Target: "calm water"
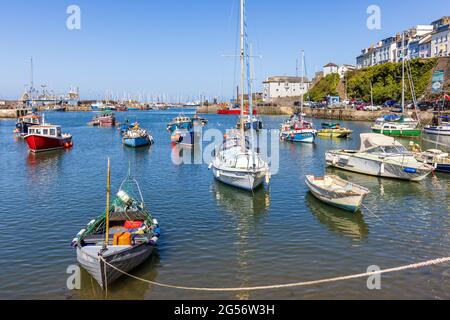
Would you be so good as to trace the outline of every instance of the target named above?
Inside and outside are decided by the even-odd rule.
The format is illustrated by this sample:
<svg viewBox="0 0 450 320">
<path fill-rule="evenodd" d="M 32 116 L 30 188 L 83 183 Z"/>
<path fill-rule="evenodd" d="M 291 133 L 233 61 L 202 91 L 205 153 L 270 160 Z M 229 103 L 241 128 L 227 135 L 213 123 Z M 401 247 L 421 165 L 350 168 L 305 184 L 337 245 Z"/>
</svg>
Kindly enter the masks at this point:
<svg viewBox="0 0 450 320">
<path fill-rule="evenodd" d="M 92 117 L 92 113 L 49 113 L 45 120 L 63 125 L 64 130 L 73 133 L 75 146 L 73 150 L 39 155 L 28 154 L 25 142 L 13 138 L 14 121 L 0 121 L 0 243 L 0 298 L 77 299 L 104 299 L 103 294 L 86 272 L 82 273 L 82 290 L 72 292 L 66 289 L 67 267 L 76 263 L 76 255 L 69 242 L 83 226 L 102 211 L 105 205 L 105 179 L 106 159 L 110 155 L 112 163 L 112 189 L 116 190 L 130 163 L 143 191 L 145 200 L 162 226 L 163 234 L 154 258 L 134 272 L 138 276 L 163 283 L 204 287 L 235 287 L 290 283 L 365 272 L 370 264 L 386 268 L 450 255 L 450 178 L 439 174 L 419 184 L 378 178 L 338 171 L 327 170 L 372 190 L 365 203 L 383 222 L 364 209 L 358 214 L 352 215 L 320 203 L 308 194 L 304 182 L 304 174 L 322 175 L 325 169 L 324 152 L 331 148 L 359 148 L 359 133 L 368 131 L 369 123 L 342 123 L 355 131 L 354 139 L 334 140 L 319 139 L 315 146 L 280 143 L 280 172 L 272 178 L 270 188 L 259 189 L 252 198 L 250 194 L 216 183 L 206 164 L 177 166 L 171 162 L 171 148 L 165 126 L 177 113 L 168 111 L 132 113 L 155 136 L 156 144 L 150 148 L 135 150 L 123 148 L 115 129 L 90 128 L 85 125 Z M 205 293 L 178 291 L 156 287 L 130 279 L 123 279 L 110 288 L 108 299 L 202 299 L 229 298 L 252 299 L 334 299 L 405 298 L 450 299 L 450 270 L 448 264 L 420 270 L 386 275 L 382 279 L 382 291 L 369 291 L 366 287 L 366 279 L 362 279 L 311 287 L 244 293 Z M 236 124 L 236 117 L 208 115 L 209 128 L 226 129 Z M 278 128 L 284 117 L 262 117 L 267 128 Z M 125 118 L 126 114 L 118 114 L 119 122 Z"/>
</svg>

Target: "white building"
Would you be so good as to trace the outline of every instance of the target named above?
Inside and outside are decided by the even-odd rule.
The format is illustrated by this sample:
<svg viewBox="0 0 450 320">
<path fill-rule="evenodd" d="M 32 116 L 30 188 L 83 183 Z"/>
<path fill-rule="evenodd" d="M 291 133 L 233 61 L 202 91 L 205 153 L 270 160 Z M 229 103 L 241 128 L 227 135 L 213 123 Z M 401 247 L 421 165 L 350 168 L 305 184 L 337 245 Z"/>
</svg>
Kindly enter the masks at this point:
<svg viewBox="0 0 450 320">
<path fill-rule="evenodd" d="M 309 89 L 310 83 L 305 77 L 302 82 L 302 77 L 280 76 L 276 76 L 274 77 L 270 77 L 265 81 L 263 83 L 263 98 L 264 102 L 268 103 L 272 102 L 275 98 L 295 97 L 299 97 L 303 94 L 306 94 Z"/>
<path fill-rule="evenodd" d="M 432 33 L 431 48 L 431 53 L 433 57 L 435 57 L 450 56 L 450 25 L 445 25 L 443 26 L 442 26 Z"/>
<path fill-rule="evenodd" d="M 329 63 L 323 67 L 323 71 L 324 77 L 325 77 L 331 74 L 337 74 L 338 72 L 338 65 L 337 65 L 333 63 Z"/>
<path fill-rule="evenodd" d="M 432 53 L 431 48 L 432 34 L 430 33 L 422 38 L 419 42 L 419 57 L 422 58 L 429 58 L 432 56 L 431 51 Z"/>
<path fill-rule="evenodd" d="M 352 65 L 345 64 L 338 67 L 338 73 L 341 79 L 345 77 L 345 76 L 348 72 L 353 71 L 357 68 L 356 67 Z"/>
</svg>

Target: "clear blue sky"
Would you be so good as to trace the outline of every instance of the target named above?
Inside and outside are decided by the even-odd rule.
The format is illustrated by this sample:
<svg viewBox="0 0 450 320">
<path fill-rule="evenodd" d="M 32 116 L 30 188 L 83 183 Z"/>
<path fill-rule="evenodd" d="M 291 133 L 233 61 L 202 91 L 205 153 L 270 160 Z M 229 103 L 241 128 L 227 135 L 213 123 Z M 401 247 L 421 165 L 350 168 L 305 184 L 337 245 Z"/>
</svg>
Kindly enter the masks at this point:
<svg viewBox="0 0 450 320">
<path fill-rule="evenodd" d="M 235 59 L 221 56 L 235 54 L 237 42 L 238 0 L 114 0 L 38 0 L 0 0 L 0 98 L 17 98 L 29 80 L 30 56 L 34 59 L 35 84 L 45 83 L 57 92 L 64 93 L 72 86 L 79 86 L 83 98 L 103 97 L 107 91 L 154 95 L 166 94 L 171 96 L 184 95 L 232 96 L 236 82 Z M 414 25 L 428 23 L 450 13 L 450 0 L 347 0 L 343 1 L 329 0 L 302 1 L 298 0 L 247 0 L 247 20 L 250 40 L 253 44 L 255 54 L 263 56 L 255 62 L 255 75 L 260 89 L 263 78 L 272 75 L 295 75 L 296 61 L 302 48 L 306 51 L 307 70 L 310 76 L 328 61 L 353 64 L 361 49 L 378 40 Z M 66 29 L 66 8 L 73 3 L 81 7 L 81 28 L 78 32 Z M 367 7 L 374 3 L 381 7 L 382 29 L 371 31 L 366 28 Z"/>
</svg>

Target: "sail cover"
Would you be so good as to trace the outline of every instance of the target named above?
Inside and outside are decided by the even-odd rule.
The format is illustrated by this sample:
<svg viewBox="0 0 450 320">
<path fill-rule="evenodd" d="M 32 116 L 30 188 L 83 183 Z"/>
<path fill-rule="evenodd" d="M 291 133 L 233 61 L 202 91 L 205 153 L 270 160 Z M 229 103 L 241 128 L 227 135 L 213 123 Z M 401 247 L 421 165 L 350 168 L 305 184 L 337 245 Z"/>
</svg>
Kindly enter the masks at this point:
<svg viewBox="0 0 450 320">
<path fill-rule="evenodd" d="M 363 152 L 369 149 L 380 146 L 403 146 L 402 144 L 397 141 L 394 138 L 380 134 L 370 133 L 360 134 L 361 142 L 360 152 Z"/>
</svg>

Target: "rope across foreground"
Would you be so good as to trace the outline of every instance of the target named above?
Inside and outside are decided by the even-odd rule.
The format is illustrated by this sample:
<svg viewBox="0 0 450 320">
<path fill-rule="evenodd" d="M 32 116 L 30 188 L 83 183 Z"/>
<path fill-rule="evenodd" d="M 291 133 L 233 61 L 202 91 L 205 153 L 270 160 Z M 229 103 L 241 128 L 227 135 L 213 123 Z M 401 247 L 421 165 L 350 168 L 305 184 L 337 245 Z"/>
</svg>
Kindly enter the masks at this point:
<svg viewBox="0 0 450 320">
<path fill-rule="evenodd" d="M 269 290 L 291 288 L 317 285 L 335 282 L 369 277 L 371 276 L 397 272 L 408 270 L 422 268 L 442 264 L 450 262 L 450 257 L 440 258 L 423 262 L 377 271 L 331 278 L 319 280 L 276 285 L 248 287 L 228 288 L 209 288 L 195 287 L 179 286 L 160 283 L 141 278 L 130 274 L 122 270 L 121 270 L 107 262 L 103 257 L 99 257 L 106 265 L 127 276 L 140 281 L 160 287 L 180 290 L 191 291 L 218 292 L 232 292 L 255 291 Z"/>
</svg>

